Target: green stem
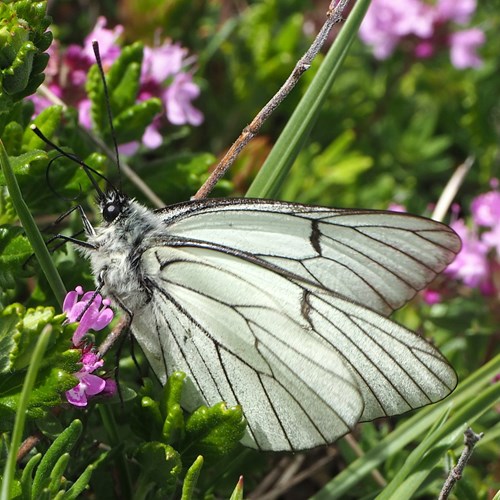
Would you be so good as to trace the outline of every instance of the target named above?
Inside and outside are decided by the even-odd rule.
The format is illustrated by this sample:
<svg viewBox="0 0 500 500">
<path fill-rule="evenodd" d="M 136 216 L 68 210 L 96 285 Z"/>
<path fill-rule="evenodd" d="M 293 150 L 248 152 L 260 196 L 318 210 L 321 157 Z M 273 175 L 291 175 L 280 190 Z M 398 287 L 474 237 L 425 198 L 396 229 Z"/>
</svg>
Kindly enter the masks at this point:
<svg viewBox="0 0 500 500">
<path fill-rule="evenodd" d="M 97 408 L 112 447 L 115 448 L 121 447 L 122 449 L 116 458 L 118 468 L 121 481 L 122 496 L 125 498 L 132 498 L 132 491 L 131 476 L 129 471 L 127 462 L 124 456 L 123 450 L 122 441 L 117 430 L 117 427 L 112 410 L 109 405 L 103 404 L 99 404 Z"/>
<path fill-rule="evenodd" d="M 309 87 L 291 117 L 255 179 L 245 195 L 249 197 L 255 197 L 272 198 L 276 197 L 296 158 L 308 137 L 311 130 L 330 91 L 336 77 L 351 45 L 354 40 L 364 15 L 370 4 L 370 0 L 358 0 L 355 4 L 339 34 L 332 45 Z"/>
<path fill-rule="evenodd" d="M 18 184 L 10 164 L 7 153 L 2 142 L 0 140 L 0 164 L 4 174 L 7 187 L 9 191 L 10 197 L 32 247 L 51 288 L 58 302 L 62 305 L 66 292 L 65 287 L 55 267 L 49 252 L 29 209 L 24 200 Z"/>
<path fill-rule="evenodd" d="M 11 497 L 12 482 L 14 478 L 17 454 L 21 441 L 27 413 L 29 398 L 35 382 L 41 363 L 52 333 L 52 325 L 46 325 L 41 332 L 36 344 L 23 386 L 19 401 L 19 405 L 16 413 L 14 427 L 9 452 L 5 466 L 0 496 L 0 500 L 9 500 Z"/>
</svg>

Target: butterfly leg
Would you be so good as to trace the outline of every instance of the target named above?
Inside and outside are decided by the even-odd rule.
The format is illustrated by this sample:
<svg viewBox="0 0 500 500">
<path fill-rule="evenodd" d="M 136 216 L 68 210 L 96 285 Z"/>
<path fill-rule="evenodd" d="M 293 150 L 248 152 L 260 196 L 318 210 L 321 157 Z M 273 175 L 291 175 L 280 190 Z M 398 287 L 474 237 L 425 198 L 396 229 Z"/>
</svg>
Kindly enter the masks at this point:
<svg viewBox="0 0 500 500">
<path fill-rule="evenodd" d="M 122 337 L 128 332 L 133 319 L 133 314 L 123 302 L 112 294 L 110 297 L 117 306 L 123 311 L 124 315 L 116 326 L 99 347 L 99 356 L 102 357 L 114 344 L 118 339 Z M 104 285 L 104 277 L 105 271 L 100 273 L 98 280 L 98 290 L 102 289 Z"/>
</svg>

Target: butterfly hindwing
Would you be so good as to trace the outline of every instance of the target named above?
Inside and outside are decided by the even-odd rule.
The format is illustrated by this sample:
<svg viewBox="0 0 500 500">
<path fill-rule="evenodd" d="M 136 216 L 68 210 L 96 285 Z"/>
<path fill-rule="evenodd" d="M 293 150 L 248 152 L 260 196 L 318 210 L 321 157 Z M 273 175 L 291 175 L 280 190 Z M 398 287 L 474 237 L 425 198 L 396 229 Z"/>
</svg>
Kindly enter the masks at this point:
<svg viewBox="0 0 500 500">
<path fill-rule="evenodd" d="M 401 413 L 444 398 L 455 386 L 455 374 L 437 350 L 417 335 L 378 314 L 318 287 L 285 275 L 241 255 L 177 242 L 176 246 L 155 246 L 143 254 L 143 264 L 149 271 L 154 292 L 150 304 L 134 320 L 134 332 L 149 358 L 156 355 L 158 362 L 152 363 L 161 380 L 174 369 L 185 370 L 194 385 L 187 389 L 186 406 L 193 409 L 200 404 L 214 404 L 222 400 L 230 404 L 241 404 L 249 424 L 249 434 L 245 443 L 262 449 L 283 450 L 300 450 L 332 442 L 350 430 L 358 421 Z M 157 343 L 148 349 L 152 337 Z"/>
</svg>

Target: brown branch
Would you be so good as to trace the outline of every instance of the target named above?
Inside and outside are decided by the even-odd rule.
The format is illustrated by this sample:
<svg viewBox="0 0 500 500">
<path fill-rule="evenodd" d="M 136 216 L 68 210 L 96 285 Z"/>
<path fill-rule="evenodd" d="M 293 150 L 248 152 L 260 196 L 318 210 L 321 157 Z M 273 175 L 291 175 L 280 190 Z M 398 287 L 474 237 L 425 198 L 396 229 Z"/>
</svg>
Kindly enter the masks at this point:
<svg viewBox="0 0 500 500">
<path fill-rule="evenodd" d="M 304 72 L 310 67 L 313 60 L 324 44 L 333 26 L 342 20 L 342 13 L 349 0 L 342 0 L 335 6 L 336 0 L 332 0 L 326 15 L 326 20 L 317 36 L 311 46 L 303 56 L 297 63 L 289 77 L 278 91 L 255 117 L 252 121 L 242 132 L 215 168 L 209 177 L 192 198 L 193 199 L 198 199 L 207 197 L 217 183 L 223 176 L 233 163 L 241 151 L 258 132 L 266 120 L 288 95 L 295 86 Z"/>
<path fill-rule="evenodd" d="M 455 467 L 450 472 L 448 477 L 445 482 L 438 498 L 438 500 L 447 500 L 453 487 L 457 481 L 461 479 L 466 465 L 471 457 L 474 447 L 483 436 L 483 433 L 477 434 L 469 427 L 464 433 L 464 448 Z"/>
</svg>

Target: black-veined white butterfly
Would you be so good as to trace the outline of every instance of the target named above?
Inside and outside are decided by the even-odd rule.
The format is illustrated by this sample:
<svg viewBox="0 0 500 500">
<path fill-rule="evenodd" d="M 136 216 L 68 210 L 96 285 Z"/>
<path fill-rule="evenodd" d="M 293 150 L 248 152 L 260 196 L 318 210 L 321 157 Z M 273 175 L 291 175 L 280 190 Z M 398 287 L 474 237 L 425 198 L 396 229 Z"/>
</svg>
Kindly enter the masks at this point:
<svg viewBox="0 0 500 500">
<path fill-rule="evenodd" d="M 229 405 L 241 404 L 249 426 L 243 444 L 265 450 L 301 450 L 331 443 L 351 430 L 358 422 L 399 414 L 443 399 L 456 387 L 456 374 L 438 350 L 421 337 L 387 318 L 444 270 L 461 248 L 460 238 L 448 227 L 432 220 L 396 212 L 335 209 L 259 199 L 207 199 L 188 202 L 151 211 L 114 188 L 103 194 L 86 165 L 80 161 L 97 191 L 103 224 L 94 229 L 82 212 L 87 242 L 72 239 L 89 259 L 100 291 L 130 316 L 132 332 L 162 384 L 173 371 L 182 370 L 188 375 L 182 403 L 187 410 L 224 401 Z M 64 155 L 73 158 L 45 139 Z"/>
<path fill-rule="evenodd" d="M 401 413 L 435 402 L 449 394 L 456 385 L 456 374 L 436 348 L 415 333 L 386 318 L 413 297 L 453 260 L 460 247 L 460 239 L 449 227 L 431 220 L 402 213 L 361 210 L 343 210 L 256 199 L 211 199 L 187 202 L 152 211 L 114 189 L 98 199 L 104 222 L 95 229 L 85 220 L 87 240 L 83 247 L 104 294 L 132 316 L 131 329 L 160 380 L 164 383 L 169 373 L 179 369 L 189 375 L 182 402 L 187 410 L 224 401 L 229 405 L 241 404 L 249 426 L 243 444 L 265 450 L 300 450 L 330 443 L 351 430 L 358 422 Z"/>
</svg>

